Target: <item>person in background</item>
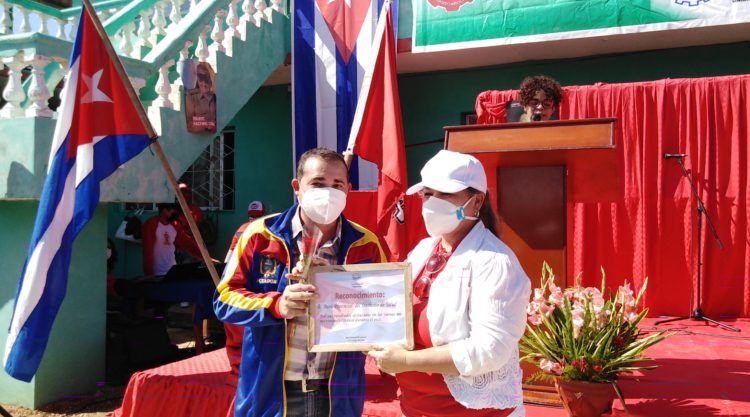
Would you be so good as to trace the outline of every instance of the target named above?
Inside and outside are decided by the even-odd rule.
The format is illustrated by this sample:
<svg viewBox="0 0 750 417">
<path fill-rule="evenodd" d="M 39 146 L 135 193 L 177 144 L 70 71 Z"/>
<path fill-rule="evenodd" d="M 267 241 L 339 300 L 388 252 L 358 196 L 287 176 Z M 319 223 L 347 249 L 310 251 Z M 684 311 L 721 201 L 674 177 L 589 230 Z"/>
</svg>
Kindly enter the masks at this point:
<svg viewBox="0 0 750 417">
<path fill-rule="evenodd" d="M 404 416 L 490 417 L 523 416 L 522 373 L 519 365 L 518 342 L 525 330 L 526 316 L 525 310 L 530 296 L 530 282 L 513 252 L 498 237 L 498 221 L 491 205 L 485 172 L 480 162 L 473 156 L 442 150 L 427 162 L 421 172 L 422 181 L 406 190 L 408 195 L 419 193 L 422 199 L 422 215 L 430 237 L 422 240 L 407 257 L 415 273 L 413 283 L 414 351 L 408 351 L 399 345 L 378 346 L 368 353 L 383 372 L 395 373 L 401 390 L 400 406 Z"/>
<path fill-rule="evenodd" d="M 184 250 L 179 247 L 176 254 L 177 263 L 198 262 L 202 261 L 200 255 L 196 257 L 193 253 L 197 250 L 198 244 L 190 228 L 186 214 L 179 210 L 178 216 L 174 224 L 178 231 L 193 242 L 188 244 L 192 247 L 188 250 Z M 189 184 L 185 183 L 179 183 L 177 187 L 187 202 L 190 214 L 199 228 L 204 219 L 203 213 L 200 207 L 193 203 L 193 199 L 192 190 Z"/>
<path fill-rule="evenodd" d="M 114 269 L 116 265 L 118 258 L 118 254 L 116 248 L 111 238 L 107 238 L 107 247 L 106 251 L 107 259 L 107 297 L 116 296 L 115 285 L 117 279 L 114 274 Z"/>
<path fill-rule="evenodd" d="M 248 221 L 239 226 L 239 227 L 234 234 L 227 253 L 224 262 L 228 262 L 232 251 L 233 251 L 240 237 L 249 224 L 255 220 L 265 215 L 265 211 L 264 206 L 262 202 L 257 200 L 251 202 L 248 207 L 247 213 Z"/>
<path fill-rule="evenodd" d="M 250 224 L 241 235 L 226 267 L 214 301 L 214 311 L 221 320 L 245 327 L 239 380 L 235 403 L 235 417 L 265 416 L 290 417 L 313 416 L 360 416 L 363 412 L 365 391 L 364 356 L 361 352 L 312 353 L 307 350 L 307 307 L 317 291 L 313 285 L 293 282 L 301 278 L 301 256 L 306 238 L 321 234 L 320 243 L 314 261 L 332 264 L 374 263 L 384 262 L 385 257 L 377 237 L 370 231 L 347 220 L 342 214 L 350 187 L 347 165 L 342 156 L 333 150 L 317 148 L 306 152 L 300 157 L 296 176 L 291 183 L 298 202 L 282 213 L 264 217 Z"/>
<path fill-rule="evenodd" d="M 551 120 L 553 113 L 559 109 L 559 104 L 563 101 L 564 95 L 561 86 L 556 80 L 544 75 L 539 75 L 527 77 L 523 80 L 519 88 L 518 99 L 524 109 L 524 112 L 519 120 L 520 122 L 543 121 Z"/>
<path fill-rule="evenodd" d="M 225 346 L 227 355 L 231 368 L 230 373 L 238 377 L 242 351 L 242 342 L 244 327 L 225 322 L 223 322 L 226 336 L 226 342 Z M 237 230 L 234 235 L 229 248 L 225 257 L 225 263 L 228 262 L 237 244 L 239 238 L 247 227 L 255 220 L 265 215 L 265 210 L 262 202 L 256 200 L 249 204 L 247 213 L 248 221 L 242 224 Z"/>
<path fill-rule="evenodd" d="M 142 227 L 143 271 L 146 276 L 165 276 L 170 268 L 177 263 L 175 252 L 177 248 L 186 251 L 192 256 L 200 259 L 200 252 L 192 237 L 187 235 L 175 226 L 179 213 L 176 206 L 170 203 L 161 203 L 157 205 L 158 214 L 147 220 Z"/>
</svg>

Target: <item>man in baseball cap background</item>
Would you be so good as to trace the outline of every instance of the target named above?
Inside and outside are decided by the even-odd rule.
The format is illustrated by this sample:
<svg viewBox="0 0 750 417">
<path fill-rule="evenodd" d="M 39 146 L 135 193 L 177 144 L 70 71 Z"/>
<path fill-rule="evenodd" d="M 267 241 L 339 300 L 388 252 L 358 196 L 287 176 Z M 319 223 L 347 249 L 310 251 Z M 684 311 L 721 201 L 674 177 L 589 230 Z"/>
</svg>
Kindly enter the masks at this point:
<svg viewBox="0 0 750 417">
<path fill-rule="evenodd" d="M 226 335 L 226 351 L 231 367 L 230 372 L 235 375 L 239 375 L 239 364 L 241 360 L 242 341 L 243 337 L 244 327 L 224 322 L 224 326 Z M 255 220 L 265 215 L 265 207 L 261 201 L 256 200 L 249 203 L 247 213 L 248 221 L 244 223 L 236 230 L 225 258 L 225 263 L 228 262 L 231 255 L 238 242 L 239 238 L 247 227 Z"/>
<path fill-rule="evenodd" d="M 248 211 L 247 213 L 249 222 L 251 222 L 256 219 L 265 215 L 264 204 L 260 201 L 255 200 L 251 202 L 248 207 Z"/>
</svg>

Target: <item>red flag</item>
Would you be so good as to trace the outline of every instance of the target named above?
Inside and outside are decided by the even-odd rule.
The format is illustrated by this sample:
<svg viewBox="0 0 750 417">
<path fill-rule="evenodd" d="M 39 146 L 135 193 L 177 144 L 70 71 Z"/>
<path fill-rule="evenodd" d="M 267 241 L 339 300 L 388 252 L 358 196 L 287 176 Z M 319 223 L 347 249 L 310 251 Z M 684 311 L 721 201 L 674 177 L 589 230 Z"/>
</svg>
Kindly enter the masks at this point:
<svg viewBox="0 0 750 417">
<path fill-rule="evenodd" d="M 376 31 L 375 41 L 380 44 L 372 51 L 376 58 L 367 72 L 355 115 L 349 142 L 349 150 L 379 167 L 380 171 L 377 204 L 377 234 L 383 237 L 386 254 L 391 262 L 405 259 L 408 250 L 404 212 L 404 193 L 407 188 L 405 149 L 396 71 L 396 51 L 390 2 L 385 2 Z"/>
</svg>

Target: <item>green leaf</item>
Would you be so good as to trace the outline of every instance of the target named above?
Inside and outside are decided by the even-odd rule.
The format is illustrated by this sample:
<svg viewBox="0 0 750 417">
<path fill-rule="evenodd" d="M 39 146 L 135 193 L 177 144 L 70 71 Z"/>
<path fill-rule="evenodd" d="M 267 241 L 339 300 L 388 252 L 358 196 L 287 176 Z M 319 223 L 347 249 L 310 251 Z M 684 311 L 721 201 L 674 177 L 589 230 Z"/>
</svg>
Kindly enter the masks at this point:
<svg viewBox="0 0 750 417">
<path fill-rule="evenodd" d="M 624 410 L 629 415 L 629 411 L 626 405 L 625 401 L 624 396 L 621 389 L 615 380 L 612 383 L 616 393 L 618 397 L 619 398 Z"/>
</svg>

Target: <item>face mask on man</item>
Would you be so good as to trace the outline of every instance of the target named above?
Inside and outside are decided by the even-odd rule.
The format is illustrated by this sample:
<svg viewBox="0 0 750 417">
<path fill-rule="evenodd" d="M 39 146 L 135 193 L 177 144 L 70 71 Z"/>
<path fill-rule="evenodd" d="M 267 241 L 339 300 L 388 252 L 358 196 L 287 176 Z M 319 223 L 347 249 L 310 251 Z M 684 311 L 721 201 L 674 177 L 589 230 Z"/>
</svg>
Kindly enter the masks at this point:
<svg viewBox="0 0 750 417">
<path fill-rule="evenodd" d="M 312 188 L 305 191 L 300 201 L 300 205 L 305 214 L 316 224 L 326 225 L 335 221 L 341 214 L 346 204 L 346 193 L 338 189 L 326 187 L 327 188 Z"/>
<path fill-rule="evenodd" d="M 475 198 L 473 196 L 461 206 L 455 205 L 448 201 L 434 197 L 430 197 L 422 204 L 422 214 L 428 234 L 433 237 L 439 237 L 453 232 L 459 225 L 463 219 L 473 220 L 477 220 L 477 217 L 469 216 L 465 215 L 464 210 L 467 205 Z"/>
</svg>

